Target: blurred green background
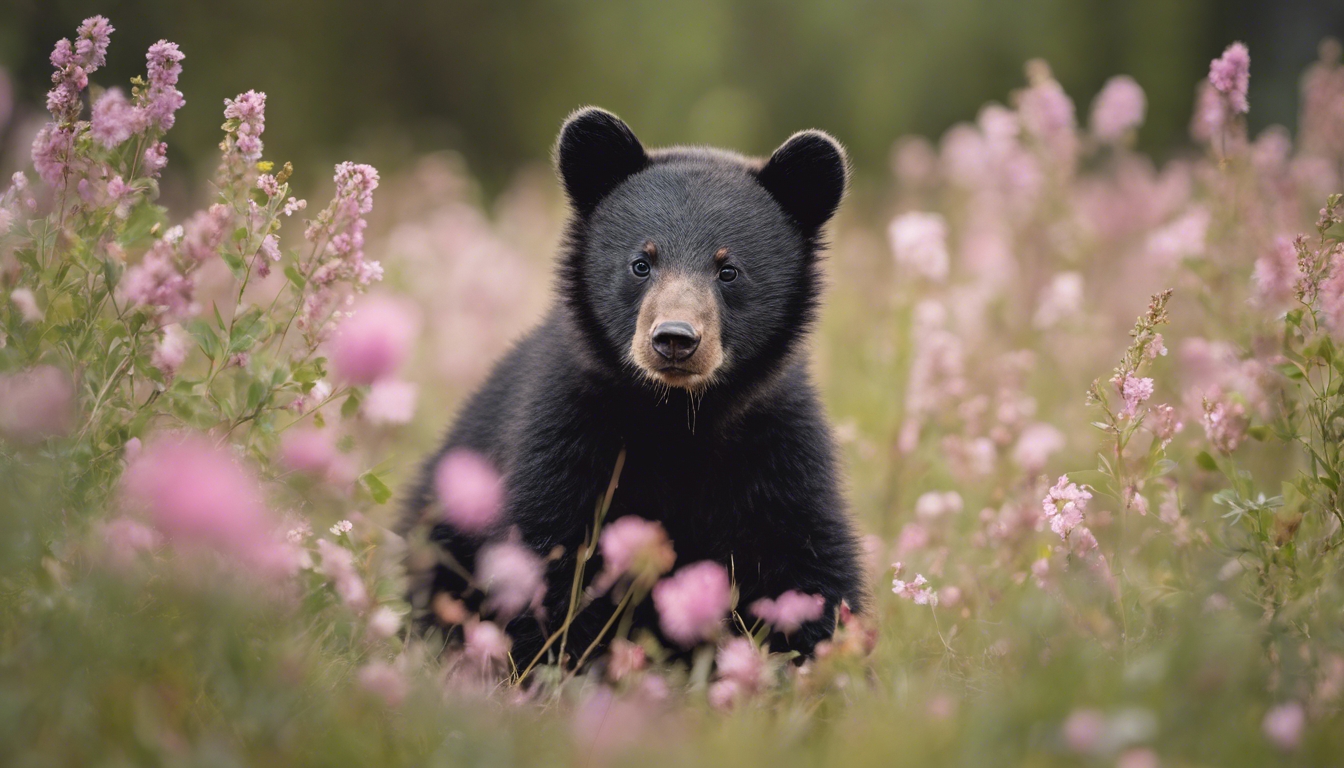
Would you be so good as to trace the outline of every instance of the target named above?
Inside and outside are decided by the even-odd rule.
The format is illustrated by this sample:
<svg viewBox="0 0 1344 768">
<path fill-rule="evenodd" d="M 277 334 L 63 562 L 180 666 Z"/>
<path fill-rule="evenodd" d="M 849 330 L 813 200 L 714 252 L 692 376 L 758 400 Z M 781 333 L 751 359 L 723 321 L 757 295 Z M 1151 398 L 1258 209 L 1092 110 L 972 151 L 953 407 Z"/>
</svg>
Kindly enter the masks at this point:
<svg viewBox="0 0 1344 768">
<path fill-rule="evenodd" d="M 560 120 L 577 105 L 596 103 L 623 115 L 649 145 L 706 142 L 764 154 L 795 129 L 814 125 L 830 130 L 851 147 L 860 183 L 886 173 L 892 139 L 910 131 L 935 138 L 955 121 L 973 118 L 982 102 L 1003 99 L 1023 81 L 1022 64 L 1033 56 L 1046 58 L 1085 116 L 1092 97 L 1110 74 L 1129 73 L 1148 91 L 1150 117 L 1140 136 L 1141 148 L 1161 156 L 1184 146 L 1194 84 L 1226 44 L 1239 38 L 1249 45 L 1253 59 L 1251 128 L 1295 123 L 1297 78 L 1324 36 L 1344 36 L 1344 0 L 834 0 L 812 3 L 745 0 L 586 2 L 582 0 L 282 0 L 235 0 L 226 4 L 185 0 L 5 0 L 0 5 L 0 63 L 13 73 L 18 103 L 35 119 L 48 76 L 50 47 L 88 15 L 102 12 L 118 27 L 101 84 L 122 83 L 143 70 L 144 48 L 161 37 L 178 42 L 187 56 L 181 88 L 189 99 L 169 137 L 174 173 L 200 178 L 213 170 L 223 99 L 251 87 L 268 92 L 267 157 L 295 161 L 304 177 L 326 176 L 331 163 L 351 156 L 390 171 L 419 152 L 447 148 L 460 151 L 488 191 L 498 190 L 520 166 L 545 160 Z M 22 161 L 29 132 L 22 110 L 3 135 L 7 166 Z"/>
</svg>

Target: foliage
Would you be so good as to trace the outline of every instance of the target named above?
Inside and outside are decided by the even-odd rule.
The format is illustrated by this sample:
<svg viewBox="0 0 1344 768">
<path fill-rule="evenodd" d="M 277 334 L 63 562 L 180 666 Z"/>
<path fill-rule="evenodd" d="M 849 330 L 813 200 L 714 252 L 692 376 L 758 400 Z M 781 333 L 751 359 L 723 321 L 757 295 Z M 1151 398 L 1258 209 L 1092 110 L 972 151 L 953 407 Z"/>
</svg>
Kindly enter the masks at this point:
<svg viewBox="0 0 1344 768">
<path fill-rule="evenodd" d="M 17 175 L 0 209 L 0 731 L 4 764 L 875 764 L 1260 764 L 1279 758 L 1320 765 L 1340 753 L 1344 660 L 1339 444 L 1344 422 L 1344 208 L 1339 195 L 1344 75 L 1333 48 L 1304 78 L 1302 135 L 1245 136 L 1247 51 L 1231 46 L 1202 85 L 1191 130 L 1206 154 L 1157 167 L 1132 149 L 1144 102 L 1133 81 L 1109 84 L 1082 130 L 1072 102 L 1042 62 L 1028 65 L 1027 86 L 932 144 L 917 138 L 898 141 L 888 249 L 863 220 L 841 220 L 834 235 L 832 302 L 816 341 L 819 372 L 845 449 L 879 599 L 867 617 L 841 612 L 838 634 L 808 661 L 765 654 L 763 637 L 812 616 L 818 604 L 805 594 L 736 607 L 727 573 L 675 561 L 675 546 L 655 523 L 595 514 L 578 568 L 602 552 L 602 572 L 575 574 L 573 607 L 538 659 L 513 659 L 496 623 L 530 609 L 541 561 L 509 540 L 491 541 L 467 577 L 486 597 L 477 616 L 451 600 L 433 604 L 464 630 L 435 644 L 405 635 L 401 560 L 426 551 L 389 533 L 391 493 L 452 403 L 428 397 L 415 420 L 417 385 L 460 396 L 544 297 L 544 255 L 559 230 L 560 208 L 544 177 L 520 182 L 490 216 L 471 200 L 471 183 L 440 157 L 384 185 L 370 166 L 338 165 L 333 202 L 309 219 L 300 245 L 283 225 L 304 206 L 289 194 L 290 168 L 262 161 L 265 95 L 250 91 L 228 102 L 213 202 L 177 225 L 156 198 L 180 54 L 161 41 L 129 96 L 97 91 L 83 120 L 87 75 L 102 66 L 111 26 L 95 17 L 54 54 L 53 119 L 33 145 L 40 186 Z M 471 529 L 499 512 L 499 477 L 469 453 L 435 467 L 445 522 Z M 695 648 L 690 663 L 674 661 L 622 619 L 645 599 Z M 566 628 L 588 605 L 614 600 L 610 650 L 567 648 Z M 364 237 L 375 186 L 399 214 L 395 225 Z M 361 295 L 387 267 L 392 289 Z"/>
</svg>

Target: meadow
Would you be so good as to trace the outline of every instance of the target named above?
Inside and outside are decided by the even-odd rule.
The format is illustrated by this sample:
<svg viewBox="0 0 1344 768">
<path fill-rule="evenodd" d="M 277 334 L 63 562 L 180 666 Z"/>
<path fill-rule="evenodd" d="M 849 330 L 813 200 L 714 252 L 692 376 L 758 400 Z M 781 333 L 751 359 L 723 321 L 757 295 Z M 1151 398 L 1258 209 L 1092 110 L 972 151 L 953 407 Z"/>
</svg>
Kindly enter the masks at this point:
<svg viewBox="0 0 1344 768">
<path fill-rule="evenodd" d="M 293 167 L 265 153 L 266 94 L 248 90 L 221 104 L 220 164 L 201 208 L 160 194 L 188 52 L 162 40 L 147 51 L 145 75 L 125 84 L 98 81 L 107 56 L 124 56 L 109 20 L 94 16 L 53 47 L 49 118 L 0 200 L 0 757 L 4 765 L 1118 765 L 1332 765 L 1344 756 L 1344 525 L 1340 501 L 1344 422 L 1344 86 L 1340 45 L 1327 40 L 1301 82 L 1299 130 L 1246 134 L 1251 51 L 1233 42 L 1192 89 L 1191 152 L 1158 163 L 1133 148 L 1146 111 L 1142 87 L 1120 74 L 1089 104 L 1075 104 L 1043 60 L 1026 63 L 1021 86 L 938 138 L 894 137 L 886 185 L 853 194 L 830 229 L 825 312 L 811 343 L 814 369 L 843 451 L 849 501 L 863 531 L 873 602 L 864 615 L 839 610 L 837 635 L 806 662 L 762 650 L 768 625 L 747 621 L 730 588 L 688 572 L 656 525 L 603 526 L 599 508 L 586 550 L 604 563 L 582 600 L 652 601 L 693 653 L 676 662 L 651 638 L 613 625 L 611 649 L 570 649 L 535 659 L 513 659 L 500 625 L 529 607 L 541 557 L 504 538 L 471 577 L 488 598 L 480 616 L 447 599 L 432 608 L 466 629 L 445 646 L 410 634 L 403 562 L 429 556 L 422 537 L 394 534 L 400 496 L 460 402 L 546 306 L 566 205 L 548 169 L 528 169 L 488 203 L 459 156 L 437 153 L 390 177 L 355 161 L 335 166 L 330 191 L 292 189 Z M 458 455 L 436 469 L 445 521 L 469 529 L 499 514 L 500 478 L 477 457 Z M 809 596 L 787 593 L 765 609 L 780 632 L 813 614 Z"/>
</svg>

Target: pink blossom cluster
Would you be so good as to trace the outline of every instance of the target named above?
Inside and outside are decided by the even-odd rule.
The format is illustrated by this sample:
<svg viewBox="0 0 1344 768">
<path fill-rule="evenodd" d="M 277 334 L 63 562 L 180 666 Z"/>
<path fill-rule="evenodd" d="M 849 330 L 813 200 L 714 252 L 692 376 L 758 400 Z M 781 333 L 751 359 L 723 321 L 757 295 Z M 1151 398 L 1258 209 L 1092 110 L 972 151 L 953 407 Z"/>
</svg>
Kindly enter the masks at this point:
<svg viewBox="0 0 1344 768">
<path fill-rule="evenodd" d="M 444 456 L 436 466 L 434 479 L 436 496 L 441 507 L 442 520 L 463 533 L 478 535 L 487 532 L 494 526 L 502 511 L 505 495 L 503 480 L 489 460 L 477 453 L 466 449 L 455 449 Z"/>
<path fill-rule="evenodd" d="M 946 222 L 941 215 L 934 213 L 910 212 L 893 219 L 888 230 L 891 249 L 898 264 L 916 274 L 936 282 L 948 278 L 949 262 Z"/>
<path fill-rule="evenodd" d="M 795 590 L 788 590 L 773 599 L 767 598 L 758 599 L 749 606 L 749 612 L 769 624 L 773 629 L 786 635 L 792 634 L 804 624 L 821 619 L 825 611 L 826 602 L 824 596 L 817 594 L 808 594 Z"/>
<path fill-rule="evenodd" d="M 173 127 L 176 112 L 186 103 L 177 88 L 183 56 L 176 44 L 161 40 L 147 51 L 147 80 L 132 103 L 119 89 L 109 89 L 93 104 L 89 124 L 79 122 L 82 105 L 81 95 L 88 85 L 88 75 L 104 65 L 112 27 L 104 17 L 95 16 L 83 21 L 73 46 L 67 38 L 58 42 L 51 56 L 54 86 L 48 95 L 48 108 L 54 119 L 40 130 L 31 147 L 35 170 L 52 187 L 63 187 L 72 171 L 85 172 L 88 162 L 75 156 L 76 142 L 85 130 L 103 148 L 112 149 L 145 130 L 163 132 Z M 143 153 L 143 169 L 147 176 L 157 176 L 166 162 L 166 144 L 151 141 Z"/>
<path fill-rule="evenodd" d="M 724 642 L 718 647 L 715 658 L 717 678 L 711 685 L 707 693 L 710 704 L 717 709 L 726 710 L 770 687 L 772 683 L 772 670 L 766 655 L 749 637 L 735 637 Z"/>
<path fill-rule="evenodd" d="M 294 563 L 271 533 L 271 519 L 256 476 L 226 451 L 203 436 L 188 434 L 163 434 L 149 441 L 128 464 L 120 486 L 123 502 L 128 508 L 146 513 L 156 529 L 175 545 L 195 550 L 214 550 L 269 574 L 290 572 Z"/>
<path fill-rule="evenodd" d="M 701 561 L 680 567 L 673 575 L 658 582 L 653 589 L 654 604 L 658 612 L 663 633 L 672 641 L 683 647 L 690 647 L 701 641 L 716 637 L 721 630 L 724 618 L 730 608 L 731 592 L 727 571 L 720 564 L 710 561 Z"/>
<path fill-rule="evenodd" d="M 1094 100 L 1090 117 L 1090 128 L 1093 136 L 1104 142 L 1116 143 L 1143 124 L 1146 111 L 1146 98 L 1142 88 L 1132 77 L 1121 75 L 1110 78 Z"/>
<path fill-rule="evenodd" d="M 84 20 L 79 28 L 74 46 L 67 37 L 57 43 L 50 57 L 50 61 L 55 70 L 52 77 L 54 86 L 47 94 L 47 109 L 60 125 L 70 125 L 78 119 L 81 108 L 81 94 L 88 84 L 88 76 L 104 65 L 111 34 L 115 30 L 104 16 L 94 16 Z"/>
<path fill-rule="evenodd" d="M 665 531 L 660 523 L 631 515 L 619 518 L 604 525 L 599 541 L 603 562 L 603 569 L 594 582 L 593 589 L 599 593 L 605 592 L 621 578 L 628 575 L 637 580 L 652 581 L 671 570 L 675 560 L 675 553 Z"/>
<path fill-rule="evenodd" d="M 255 162 L 261 158 L 263 149 L 261 135 L 264 130 L 266 93 L 250 90 L 232 99 L 225 99 L 225 108 L 224 113 L 226 120 L 237 121 L 237 127 L 230 131 L 234 147 L 244 161 Z"/>
<path fill-rule="evenodd" d="M 894 571 L 892 586 L 892 592 L 901 598 L 910 600 L 918 605 L 936 606 L 939 600 L 938 596 L 928 582 L 923 574 L 916 574 L 912 580 L 906 581 L 901 578 L 904 570 L 904 565 L 901 561 L 892 564 Z"/>
<path fill-rule="evenodd" d="M 362 385 L 372 384 L 392 377 L 408 357 L 420 327 L 419 314 L 406 302 L 385 295 L 371 295 L 362 300 L 353 310 L 349 318 L 340 323 L 329 345 L 329 358 L 332 371 L 336 377 L 351 384 Z"/>
<path fill-rule="evenodd" d="M 1066 540 L 1070 533 L 1083 523 L 1083 515 L 1086 510 L 1088 501 L 1092 498 L 1092 494 L 1083 487 L 1069 481 L 1067 475 L 1062 475 L 1057 482 L 1049 491 L 1042 503 L 1043 510 L 1053 532 Z"/>
<path fill-rule="evenodd" d="M 544 562 L 524 544 L 512 541 L 504 541 L 485 545 L 477 552 L 475 578 L 477 583 L 486 594 L 485 612 L 497 615 L 504 623 L 528 609 L 539 610 L 546 591 Z"/>
<path fill-rule="evenodd" d="M 1250 57 L 1246 46 L 1239 41 L 1230 45 L 1219 58 L 1211 63 L 1208 78 L 1209 82 L 1217 92 L 1225 96 L 1233 114 L 1245 114 L 1249 109 L 1247 97 L 1250 73 Z"/>
<path fill-rule="evenodd" d="M 364 217 L 372 210 L 372 194 L 379 184 L 379 173 L 370 165 L 344 162 L 336 166 L 334 178 L 336 188 L 332 203 L 310 222 L 305 234 L 306 239 L 320 249 L 324 261 L 310 279 L 320 287 L 341 278 L 352 278 L 363 286 L 382 279 L 382 268 L 379 262 L 366 260 L 364 254 L 364 231 L 368 225 Z"/>
<path fill-rule="evenodd" d="M 53 365 L 39 365 L 30 369 L 13 373 L 0 374 L 0 437 L 21 444 L 37 443 L 50 437 L 65 435 L 73 428 L 75 416 L 75 388 L 68 374 Z"/>
</svg>

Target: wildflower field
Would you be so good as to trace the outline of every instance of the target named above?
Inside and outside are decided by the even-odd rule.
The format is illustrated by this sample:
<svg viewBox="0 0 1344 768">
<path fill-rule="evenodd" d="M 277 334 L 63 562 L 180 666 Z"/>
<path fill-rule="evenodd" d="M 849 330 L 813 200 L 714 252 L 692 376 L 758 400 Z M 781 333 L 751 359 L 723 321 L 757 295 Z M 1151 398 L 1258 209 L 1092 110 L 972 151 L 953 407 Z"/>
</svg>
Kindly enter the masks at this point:
<svg viewBox="0 0 1344 768">
<path fill-rule="evenodd" d="M 1043 61 L 1028 62 L 1021 87 L 933 141 L 894 137 L 887 185 L 851 196 L 829 233 L 827 302 L 810 350 L 845 462 L 848 500 L 863 532 L 873 601 L 863 614 L 839 608 L 836 635 L 806 661 L 766 652 L 769 637 L 820 615 L 820 599 L 794 592 L 739 606 L 727 570 L 681 561 L 659 526 L 630 516 L 606 525 L 598 507 L 571 602 L 541 657 L 513 658 L 502 625 L 531 611 L 545 557 L 506 537 L 486 543 L 468 580 L 485 596 L 478 615 L 446 595 L 428 608 L 464 631 L 450 638 L 416 634 L 404 566 L 435 555 L 414 532 L 401 536 L 399 499 L 460 402 L 546 306 L 566 206 L 550 173 L 525 173 L 488 206 L 459 159 L 436 154 L 391 177 L 356 161 L 335 166 L 331 190 L 293 189 L 291 166 L 265 153 L 266 94 L 250 90 L 223 101 L 219 168 L 200 211 L 160 194 L 176 112 L 189 97 L 177 88 L 192 53 L 164 40 L 148 48 L 144 75 L 127 84 L 98 81 L 108 56 L 123 56 L 108 19 L 93 16 L 53 49 L 49 115 L 0 202 L 0 765 L 55 765 L 1118 765 L 1329 765 L 1344 761 L 1344 512 L 1339 498 L 1344 451 L 1344 63 L 1330 40 L 1301 80 L 1299 135 L 1277 128 L 1246 134 L 1251 52 L 1234 42 L 1192 89 L 1191 135 L 1199 150 L 1158 164 L 1132 147 L 1146 110 L 1142 87 L 1120 74 L 1089 104 L 1074 104 Z M 486 530 L 504 499 L 500 476 L 478 455 L 454 452 L 433 470 L 443 520 L 464 530 Z M 678 654 L 613 619 L 606 647 L 566 648 L 566 622 L 599 600 L 617 602 L 616 618 L 651 600 Z"/>
</svg>

